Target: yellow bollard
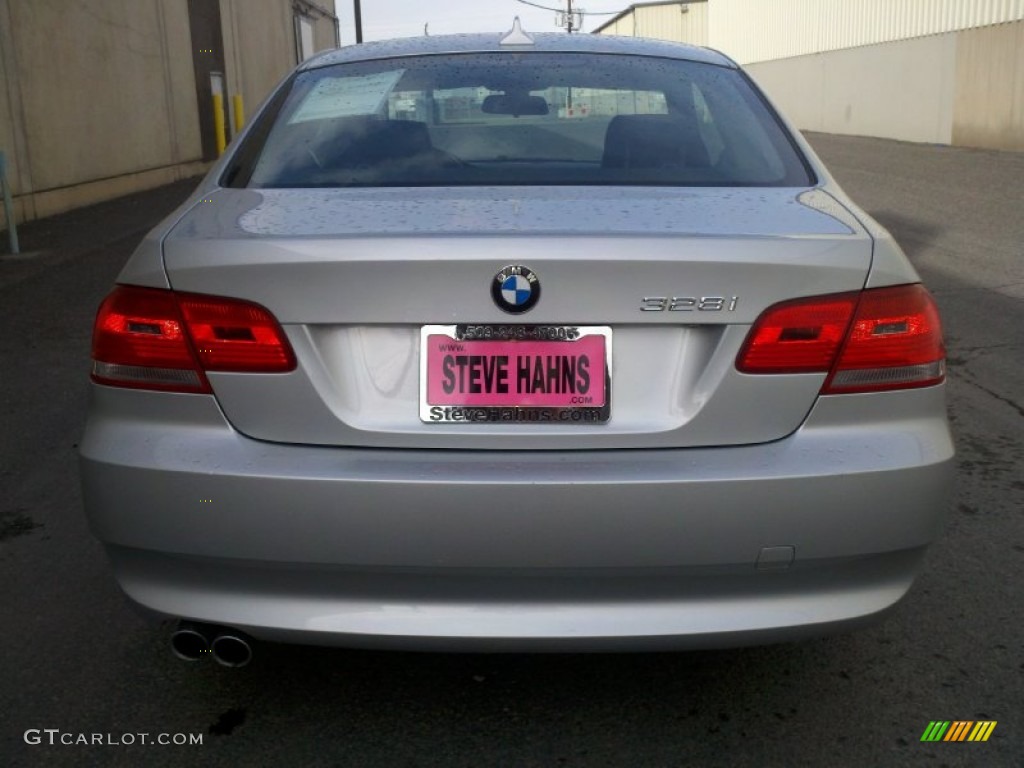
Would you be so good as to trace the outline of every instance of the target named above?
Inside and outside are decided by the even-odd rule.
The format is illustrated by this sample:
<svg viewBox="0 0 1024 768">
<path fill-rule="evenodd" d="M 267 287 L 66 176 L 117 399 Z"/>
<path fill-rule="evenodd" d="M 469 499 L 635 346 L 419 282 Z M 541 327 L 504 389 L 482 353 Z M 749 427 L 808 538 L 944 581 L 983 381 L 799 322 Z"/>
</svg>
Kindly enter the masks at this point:
<svg viewBox="0 0 1024 768">
<path fill-rule="evenodd" d="M 226 145 L 226 138 L 223 96 L 217 92 L 212 95 L 214 112 L 214 123 L 216 146 L 218 156 L 224 152 Z"/>
<path fill-rule="evenodd" d="M 236 94 L 233 96 L 234 116 L 234 133 L 236 134 L 240 132 L 245 122 L 245 116 L 242 94 Z"/>
</svg>

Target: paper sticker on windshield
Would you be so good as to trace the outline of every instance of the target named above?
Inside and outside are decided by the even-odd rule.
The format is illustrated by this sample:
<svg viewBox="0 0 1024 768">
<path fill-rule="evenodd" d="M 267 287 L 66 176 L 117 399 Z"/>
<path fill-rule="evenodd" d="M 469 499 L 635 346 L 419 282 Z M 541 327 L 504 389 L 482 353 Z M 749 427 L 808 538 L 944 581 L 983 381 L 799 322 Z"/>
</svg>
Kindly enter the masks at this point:
<svg viewBox="0 0 1024 768">
<path fill-rule="evenodd" d="M 330 118 L 363 115 L 373 115 L 380 112 L 388 96 L 404 73 L 405 69 L 400 69 L 376 74 L 338 78 L 323 78 L 310 90 L 289 120 L 289 124 Z"/>
</svg>

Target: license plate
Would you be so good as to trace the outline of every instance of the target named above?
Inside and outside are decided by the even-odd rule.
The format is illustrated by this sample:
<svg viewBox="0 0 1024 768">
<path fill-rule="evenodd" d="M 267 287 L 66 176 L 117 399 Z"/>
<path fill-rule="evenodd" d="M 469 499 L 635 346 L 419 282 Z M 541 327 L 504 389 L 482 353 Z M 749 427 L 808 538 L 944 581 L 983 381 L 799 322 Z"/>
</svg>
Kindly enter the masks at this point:
<svg viewBox="0 0 1024 768">
<path fill-rule="evenodd" d="M 429 325 L 421 328 L 420 420 L 429 423 L 479 422 L 508 423 L 593 424 L 605 423 L 610 419 L 611 329 L 603 326 L 483 325 Z"/>
</svg>

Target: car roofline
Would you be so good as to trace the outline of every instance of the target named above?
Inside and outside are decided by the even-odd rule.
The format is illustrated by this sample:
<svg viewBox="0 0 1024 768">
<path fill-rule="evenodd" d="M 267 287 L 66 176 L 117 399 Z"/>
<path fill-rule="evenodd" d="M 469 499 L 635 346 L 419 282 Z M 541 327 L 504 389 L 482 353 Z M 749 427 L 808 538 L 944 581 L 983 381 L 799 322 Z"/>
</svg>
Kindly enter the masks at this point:
<svg viewBox="0 0 1024 768">
<path fill-rule="evenodd" d="M 712 49 L 681 43 L 641 38 L 604 35 L 573 35 L 553 33 L 529 34 L 534 43 L 526 45 L 501 45 L 507 33 L 494 34 L 463 34 L 413 37 L 363 43 L 323 52 L 303 62 L 297 69 L 303 71 L 339 64 L 426 55 L 520 52 L 555 53 L 586 53 L 658 57 L 705 63 L 735 69 L 739 66 L 728 57 Z"/>
</svg>

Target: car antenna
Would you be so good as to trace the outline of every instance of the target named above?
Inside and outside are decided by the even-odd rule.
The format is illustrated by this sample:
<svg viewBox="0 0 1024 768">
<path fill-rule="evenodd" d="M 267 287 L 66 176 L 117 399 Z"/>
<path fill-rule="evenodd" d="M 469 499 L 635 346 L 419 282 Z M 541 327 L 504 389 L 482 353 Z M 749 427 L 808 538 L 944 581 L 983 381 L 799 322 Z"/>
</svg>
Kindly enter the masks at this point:
<svg viewBox="0 0 1024 768">
<path fill-rule="evenodd" d="M 515 16 L 513 26 L 510 32 L 500 41 L 500 45 L 504 46 L 523 45 L 535 45 L 535 40 L 522 30 L 519 17 Z"/>
</svg>

